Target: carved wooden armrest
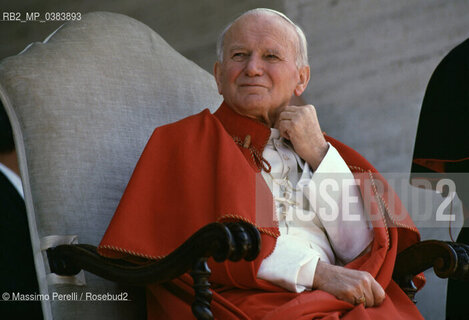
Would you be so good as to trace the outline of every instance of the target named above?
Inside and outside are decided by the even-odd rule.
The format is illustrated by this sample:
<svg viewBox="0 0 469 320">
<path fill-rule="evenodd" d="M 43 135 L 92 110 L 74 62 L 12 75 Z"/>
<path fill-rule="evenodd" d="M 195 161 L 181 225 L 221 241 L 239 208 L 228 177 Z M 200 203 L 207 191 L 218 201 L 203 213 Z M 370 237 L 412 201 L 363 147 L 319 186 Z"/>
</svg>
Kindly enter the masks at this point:
<svg viewBox="0 0 469 320">
<path fill-rule="evenodd" d="M 414 276 L 432 267 L 436 275 L 441 278 L 449 278 L 467 281 L 469 280 L 469 246 L 464 244 L 452 242 L 448 242 L 436 240 L 427 240 L 414 244 L 397 255 L 393 274 L 393 278 L 413 301 L 417 290 L 412 281 Z"/>
<path fill-rule="evenodd" d="M 215 261 L 220 262 L 227 260 L 236 261 L 243 259 L 250 261 L 255 259 L 260 251 L 261 239 L 259 232 L 254 226 L 244 222 L 231 222 L 226 224 L 220 223 L 212 223 L 202 228 L 195 233 L 179 247 L 163 259 L 141 265 L 122 260 L 105 258 L 98 254 L 95 246 L 85 244 L 69 245 L 61 245 L 47 249 L 47 254 L 51 271 L 59 275 L 75 275 L 83 269 L 109 280 L 135 285 L 143 285 L 153 283 L 163 283 L 180 276 L 189 271 L 194 280 L 195 301 L 192 306 L 193 313 L 197 319 L 214 319 L 210 309 L 210 304 L 212 296 L 208 279 L 210 275 L 210 270 L 207 265 L 207 258 L 213 257 Z"/>
</svg>

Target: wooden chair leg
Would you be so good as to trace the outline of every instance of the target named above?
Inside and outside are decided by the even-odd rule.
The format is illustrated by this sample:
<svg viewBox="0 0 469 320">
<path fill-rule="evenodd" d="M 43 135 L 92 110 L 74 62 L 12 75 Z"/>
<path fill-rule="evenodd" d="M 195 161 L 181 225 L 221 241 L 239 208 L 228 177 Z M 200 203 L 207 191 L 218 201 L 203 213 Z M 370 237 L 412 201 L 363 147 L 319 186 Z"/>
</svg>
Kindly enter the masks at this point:
<svg viewBox="0 0 469 320">
<path fill-rule="evenodd" d="M 194 281 L 195 300 L 192 305 L 192 311 L 195 317 L 199 320 L 213 320 L 213 315 L 210 308 L 212 297 L 212 293 L 210 289 L 210 283 L 208 280 L 211 274 L 211 272 L 207 264 L 207 258 L 201 258 L 196 261 L 190 273 Z"/>
</svg>

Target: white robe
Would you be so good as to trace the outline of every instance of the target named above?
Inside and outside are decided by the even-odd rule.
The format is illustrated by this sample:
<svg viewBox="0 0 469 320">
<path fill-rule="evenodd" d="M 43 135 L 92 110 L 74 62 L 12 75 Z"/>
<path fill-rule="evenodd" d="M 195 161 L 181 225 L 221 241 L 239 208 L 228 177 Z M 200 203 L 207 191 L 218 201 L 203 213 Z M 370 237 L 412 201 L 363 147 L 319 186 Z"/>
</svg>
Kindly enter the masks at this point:
<svg viewBox="0 0 469 320">
<path fill-rule="evenodd" d="M 271 129 L 271 135 L 262 155 L 271 164 L 271 173 L 262 172 L 264 178 L 272 192 L 275 201 L 280 234 L 272 254 L 262 262 L 257 276 L 293 292 L 299 292 L 312 289 L 315 270 L 319 260 L 332 264 L 342 265 L 352 261 L 370 244 L 373 238 L 373 229 L 363 214 L 363 204 L 359 189 L 347 165 L 334 147 L 330 143 L 327 153 L 314 174 L 307 163 L 298 156 L 289 142 L 281 137 L 277 129 Z"/>
</svg>

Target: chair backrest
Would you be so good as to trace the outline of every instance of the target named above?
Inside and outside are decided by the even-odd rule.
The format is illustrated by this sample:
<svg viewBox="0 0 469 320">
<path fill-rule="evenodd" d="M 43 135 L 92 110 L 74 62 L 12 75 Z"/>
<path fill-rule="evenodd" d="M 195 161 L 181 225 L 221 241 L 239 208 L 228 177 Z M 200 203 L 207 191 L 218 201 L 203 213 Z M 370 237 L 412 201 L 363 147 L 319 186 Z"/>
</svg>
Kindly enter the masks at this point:
<svg viewBox="0 0 469 320">
<path fill-rule="evenodd" d="M 78 286 L 80 279 L 48 276 L 48 266 L 42 248 L 71 239 L 66 235 L 77 235 L 79 243 L 98 244 L 110 220 L 145 144 L 155 127 L 177 120 L 206 108 L 214 110 L 221 102 L 212 76 L 174 50 L 159 36 L 145 25 L 124 15 L 102 12 L 85 14 L 81 21 L 66 23 L 41 43 L 33 43 L 18 55 L 4 59 L 0 64 L 0 98 L 11 120 L 19 157 L 36 267 L 42 294 L 49 294 L 49 299 L 42 302 L 44 314 L 49 319 L 124 319 L 141 318 L 144 306 L 137 302 L 140 293 L 129 292 L 132 302 L 68 302 L 53 300 L 53 293 L 77 293 L 78 298 L 86 299 L 87 295 L 126 292 L 130 290 L 86 273 L 86 286 Z"/>
</svg>

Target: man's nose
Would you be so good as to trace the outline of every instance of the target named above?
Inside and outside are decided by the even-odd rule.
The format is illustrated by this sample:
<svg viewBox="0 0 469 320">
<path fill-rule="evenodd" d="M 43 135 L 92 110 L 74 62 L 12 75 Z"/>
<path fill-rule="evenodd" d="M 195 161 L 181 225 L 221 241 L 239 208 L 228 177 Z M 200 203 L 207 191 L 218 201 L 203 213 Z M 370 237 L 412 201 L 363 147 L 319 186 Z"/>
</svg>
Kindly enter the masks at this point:
<svg viewBox="0 0 469 320">
<path fill-rule="evenodd" d="M 263 64 L 262 59 L 259 58 L 254 55 L 251 55 L 247 61 L 247 63 L 245 67 L 245 74 L 250 77 L 259 76 L 263 74 Z"/>
</svg>

